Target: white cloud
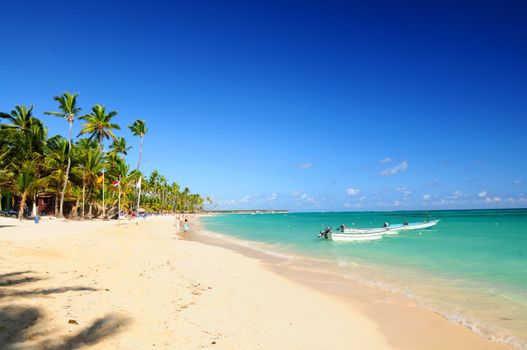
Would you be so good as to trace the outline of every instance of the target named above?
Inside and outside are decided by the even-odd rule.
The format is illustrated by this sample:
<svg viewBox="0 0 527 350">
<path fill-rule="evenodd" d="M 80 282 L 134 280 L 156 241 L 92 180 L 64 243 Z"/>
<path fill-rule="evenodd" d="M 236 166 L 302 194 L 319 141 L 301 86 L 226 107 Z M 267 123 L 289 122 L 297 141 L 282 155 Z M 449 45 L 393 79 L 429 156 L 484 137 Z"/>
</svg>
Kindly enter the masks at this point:
<svg viewBox="0 0 527 350">
<path fill-rule="evenodd" d="M 350 188 L 347 188 L 346 192 L 348 196 L 353 196 L 357 195 L 361 192 L 360 189 L 355 189 L 357 188 L 348 187 Z"/>
<path fill-rule="evenodd" d="M 517 179 L 512 182 L 515 184 L 519 184 L 523 183 L 523 180 L 521 179 Z"/>
<path fill-rule="evenodd" d="M 423 200 L 426 200 L 427 201 L 431 199 L 431 195 L 429 194 L 425 194 L 422 196 Z"/>
<path fill-rule="evenodd" d="M 303 169 L 307 169 L 312 168 L 313 164 L 308 162 L 301 162 L 299 165 L 299 167 Z"/>
<path fill-rule="evenodd" d="M 428 182 L 427 185 L 428 186 L 438 186 L 442 185 L 442 182 L 438 181 L 440 180 L 435 179 L 433 180 Z"/>
<path fill-rule="evenodd" d="M 395 205 L 396 207 L 401 205 L 401 202 L 397 200 L 396 199 L 393 203 L 394 207 Z"/>
<path fill-rule="evenodd" d="M 389 176 L 397 174 L 397 173 L 406 171 L 408 167 L 408 162 L 406 161 L 404 161 L 394 167 L 390 168 L 384 170 L 379 173 L 380 176 Z"/>
<path fill-rule="evenodd" d="M 487 191 L 483 191 L 481 192 L 477 195 L 481 198 L 487 197 L 487 193 L 488 195 Z"/>
<path fill-rule="evenodd" d="M 317 197 L 318 196 L 312 196 L 303 191 L 296 191 L 294 190 L 289 194 L 298 202 L 296 203 L 305 202 L 318 205 L 320 202 Z"/>
<path fill-rule="evenodd" d="M 485 200 L 486 203 L 498 203 L 502 201 L 503 200 L 499 197 L 490 198 L 492 197 L 486 197 Z"/>
<path fill-rule="evenodd" d="M 230 200 L 221 200 L 217 202 L 220 205 L 224 205 L 229 206 L 233 205 L 237 203 L 237 201 L 233 199 L 228 199 Z"/>
<path fill-rule="evenodd" d="M 465 195 L 459 190 L 455 191 L 451 196 L 445 197 L 448 199 L 457 199 L 462 197 Z"/>
<path fill-rule="evenodd" d="M 273 202 L 278 198 L 278 194 L 275 192 L 273 192 L 270 197 L 267 198 L 268 203 L 269 202 Z"/>
<path fill-rule="evenodd" d="M 359 199 L 360 203 L 361 202 L 365 201 L 367 197 L 365 196 L 361 196 Z"/>
<path fill-rule="evenodd" d="M 409 188 L 405 187 L 399 187 L 395 188 L 396 193 L 397 192 L 399 192 L 403 193 L 404 197 L 408 197 L 412 192 Z"/>
<path fill-rule="evenodd" d="M 249 201 L 252 197 L 253 196 L 246 196 L 242 197 L 239 201 L 241 203 L 248 203 Z"/>
<path fill-rule="evenodd" d="M 386 157 L 382 159 L 378 162 L 381 164 L 386 164 L 391 162 L 393 160 L 389 157 Z"/>
</svg>

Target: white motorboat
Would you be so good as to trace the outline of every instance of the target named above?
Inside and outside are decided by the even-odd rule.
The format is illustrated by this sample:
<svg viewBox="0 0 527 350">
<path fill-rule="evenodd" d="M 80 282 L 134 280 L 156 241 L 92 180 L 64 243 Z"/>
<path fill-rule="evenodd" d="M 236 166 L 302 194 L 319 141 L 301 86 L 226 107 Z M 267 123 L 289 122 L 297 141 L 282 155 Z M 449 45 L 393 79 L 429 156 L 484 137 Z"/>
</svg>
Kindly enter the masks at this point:
<svg viewBox="0 0 527 350">
<path fill-rule="evenodd" d="M 384 227 L 380 228 L 349 228 L 342 224 L 339 229 L 340 232 L 333 232 L 332 227 L 326 227 L 326 229 L 320 232 L 319 237 L 323 237 L 326 239 L 336 241 L 363 241 L 380 239 L 385 235 L 393 235 L 397 234 L 401 231 L 410 230 L 416 230 L 427 229 L 436 225 L 440 220 L 434 220 L 427 222 L 422 222 L 406 223 L 394 225 L 384 224 Z"/>
<path fill-rule="evenodd" d="M 440 220 L 432 220 L 434 221 L 424 222 L 420 222 L 408 223 L 393 225 L 389 225 L 388 228 L 387 234 L 396 234 L 398 231 L 411 230 L 427 229 L 436 225 L 439 221 Z"/>
<path fill-rule="evenodd" d="M 341 232 L 346 234 L 350 234 L 369 233 L 380 233 L 388 230 L 388 228 L 383 228 L 370 228 L 366 229 L 354 228 L 347 228 L 341 229 Z"/>
<path fill-rule="evenodd" d="M 333 232 L 329 234 L 331 240 L 336 241 L 362 241 L 377 240 L 382 238 L 385 233 L 386 230 L 383 231 L 375 233 L 343 233 Z"/>
<path fill-rule="evenodd" d="M 356 232 L 352 233 L 340 232 L 333 232 L 330 226 L 326 228 L 326 229 L 320 232 L 319 237 L 323 237 L 326 239 L 334 241 L 364 241 L 381 239 L 387 230 L 386 228 L 380 229 L 371 229 L 375 232 Z"/>
</svg>

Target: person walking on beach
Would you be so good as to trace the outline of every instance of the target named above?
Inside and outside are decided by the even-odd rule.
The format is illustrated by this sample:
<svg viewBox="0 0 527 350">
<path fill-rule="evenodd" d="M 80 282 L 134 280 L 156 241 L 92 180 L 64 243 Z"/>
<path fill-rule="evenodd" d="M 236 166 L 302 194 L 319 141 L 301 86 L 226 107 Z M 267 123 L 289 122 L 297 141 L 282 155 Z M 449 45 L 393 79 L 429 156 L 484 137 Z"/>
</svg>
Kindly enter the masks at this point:
<svg viewBox="0 0 527 350">
<path fill-rule="evenodd" d="M 187 237 L 187 232 L 189 229 L 188 220 L 186 217 L 184 224 L 184 238 L 186 241 Z"/>
</svg>

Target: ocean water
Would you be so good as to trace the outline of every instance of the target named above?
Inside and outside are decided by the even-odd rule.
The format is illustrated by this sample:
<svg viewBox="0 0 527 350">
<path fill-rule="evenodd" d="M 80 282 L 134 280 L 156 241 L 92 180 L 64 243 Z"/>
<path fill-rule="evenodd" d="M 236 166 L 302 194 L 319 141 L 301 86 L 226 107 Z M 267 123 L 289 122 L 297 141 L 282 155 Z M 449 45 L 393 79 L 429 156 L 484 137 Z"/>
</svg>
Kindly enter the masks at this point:
<svg viewBox="0 0 527 350">
<path fill-rule="evenodd" d="M 405 295 L 424 307 L 440 313 L 451 321 L 462 325 L 485 337 L 510 344 L 519 349 L 527 349 L 527 210 L 473 210 L 416 212 L 361 212 L 224 215 L 204 218 L 202 222 L 206 231 L 232 237 L 246 245 L 271 254 L 320 260 L 324 261 L 327 268 L 347 278 Z M 341 224 L 359 227 L 381 227 L 384 222 L 395 224 L 405 222 L 421 221 L 426 218 L 440 219 L 439 223 L 433 228 L 419 231 L 409 231 L 375 241 L 359 242 L 334 242 L 316 238 L 318 232 L 328 225 L 336 228 Z"/>
</svg>

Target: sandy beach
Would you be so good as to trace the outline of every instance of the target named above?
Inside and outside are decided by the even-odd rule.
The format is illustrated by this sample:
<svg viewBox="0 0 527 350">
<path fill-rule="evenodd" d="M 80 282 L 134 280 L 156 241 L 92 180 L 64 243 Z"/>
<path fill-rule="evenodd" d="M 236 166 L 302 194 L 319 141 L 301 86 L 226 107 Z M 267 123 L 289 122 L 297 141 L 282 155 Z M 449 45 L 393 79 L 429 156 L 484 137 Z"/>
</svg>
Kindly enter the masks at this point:
<svg viewBox="0 0 527 350">
<path fill-rule="evenodd" d="M 272 262 L 247 253 L 200 241 L 177 239 L 173 217 L 168 216 L 129 222 L 44 220 L 39 224 L 0 218 L 0 349 L 73 349 L 87 347 L 98 349 L 187 349 L 210 348 L 233 349 L 506 349 L 510 347 L 484 339 L 464 328 L 449 322 L 441 316 L 417 307 L 401 297 L 360 285 L 338 285 L 342 282 L 314 273 L 276 266 Z M 198 234 L 199 225 L 191 224 L 190 236 Z"/>
</svg>

